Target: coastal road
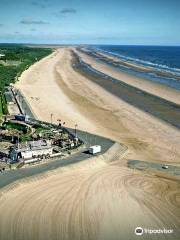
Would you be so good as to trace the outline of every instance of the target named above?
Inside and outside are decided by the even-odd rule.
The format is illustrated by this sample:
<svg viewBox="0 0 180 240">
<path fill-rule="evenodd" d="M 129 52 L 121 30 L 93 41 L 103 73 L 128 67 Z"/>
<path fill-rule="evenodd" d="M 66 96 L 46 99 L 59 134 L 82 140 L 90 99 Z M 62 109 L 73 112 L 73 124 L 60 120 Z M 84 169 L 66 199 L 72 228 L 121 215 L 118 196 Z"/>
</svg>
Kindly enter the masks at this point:
<svg viewBox="0 0 180 240">
<path fill-rule="evenodd" d="M 25 96 L 22 94 L 20 90 L 18 90 L 14 89 L 14 91 L 13 89 L 14 95 L 16 99 L 16 100 L 18 103 L 19 109 L 20 107 L 20 112 L 25 115 L 29 116 L 31 118 L 35 118 L 35 115 L 32 110 L 30 106 L 26 100 Z"/>
<path fill-rule="evenodd" d="M 160 239 L 175 240 L 179 239 L 180 214 L 179 209 L 179 183 L 170 175 L 159 176 L 127 167 L 128 160 L 142 160 L 146 162 L 151 162 L 173 164 L 179 162 L 179 134 L 178 129 L 154 116 L 122 100 L 73 68 L 72 61 L 71 47 L 59 49 L 50 56 L 31 67 L 22 75 L 17 85 L 24 95 L 38 118 L 44 121 L 49 121 L 52 112 L 54 122 L 60 119 L 66 122 L 66 126 L 73 128 L 77 122 L 78 129 L 116 141 L 128 146 L 128 154 L 122 158 L 118 154 L 122 151 L 118 144 L 113 145 L 105 154 L 72 164 L 28 178 L 22 179 L 14 184 L 10 184 L 7 188 L 1 189 L 0 206 L 0 239 L 11 240 L 25 239 L 30 240 L 62 240 L 119 240 L 123 239 L 132 240 L 140 239 L 135 235 L 134 231 L 137 226 L 152 229 L 173 229 L 173 234 L 159 234 L 153 235 L 153 239 Z M 142 234 L 141 239 L 146 240 L 152 239 L 152 235 Z M 177 152 L 172 160 L 171 157 L 172 147 L 177 147 Z M 97 142 L 93 137 L 92 142 Z M 130 76 L 132 83 L 134 78 Z M 81 59 L 86 62 L 85 58 Z"/>
<path fill-rule="evenodd" d="M 101 155 L 102 154 L 109 150 L 108 149 L 112 147 L 112 145 L 116 143 L 110 140 L 111 139 L 104 138 L 100 136 L 77 130 L 77 136 L 86 143 L 85 148 L 82 149 L 76 153 L 62 159 L 53 160 L 53 159 L 48 161 L 48 162 L 41 164 L 37 164 L 36 166 L 25 168 L 8 171 L 6 171 L 2 173 L 0 173 L 0 188 L 2 188 L 18 180 L 29 177 L 33 176 L 53 170 L 57 169 L 57 168 L 66 166 L 70 164 L 74 164 L 81 161 L 88 160 L 93 157 L 91 154 L 86 153 L 86 148 L 87 148 L 92 145 L 97 144 L 101 145 L 102 149 Z M 127 149 L 127 147 L 123 145 L 119 145 L 119 147 L 122 151 L 121 152 L 122 156 Z M 74 129 L 68 129 L 69 131 L 73 133 Z"/>
<path fill-rule="evenodd" d="M 140 239 L 147 240 L 153 239 L 174 240 L 178 240 L 179 232 L 178 228 L 179 224 L 178 199 L 177 183 L 163 178 L 157 178 L 128 168 L 122 163 L 120 163 L 119 152 L 120 150 L 118 145 L 114 145 L 103 155 L 97 156 L 92 158 L 87 161 L 83 161 L 57 168 L 53 171 L 46 172 L 34 176 L 30 178 L 24 178 L 0 190 L 0 239 L 7 240 L 50 240 L 57 240 L 61 239 L 66 240 L 98 240 L 122 240 L 120 239 L 135 240 L 140 238 L 134 232 L 137 226 L 150 229 L 173 229 L 173 234 L 156 234 L 152 236 L 148 234 L 144 234 Z"/>
</svg>

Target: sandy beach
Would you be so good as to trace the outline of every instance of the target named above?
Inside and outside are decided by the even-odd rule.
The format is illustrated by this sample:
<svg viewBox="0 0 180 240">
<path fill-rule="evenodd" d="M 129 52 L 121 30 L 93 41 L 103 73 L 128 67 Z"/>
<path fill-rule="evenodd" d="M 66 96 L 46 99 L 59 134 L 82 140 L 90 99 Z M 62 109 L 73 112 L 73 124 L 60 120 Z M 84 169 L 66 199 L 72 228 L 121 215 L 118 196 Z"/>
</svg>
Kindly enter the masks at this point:
<svg viewBox="0 0 180 240">
<path fill-rule="evenodd" d="M 179 91 L 171 88 L 162 84 L 161 84 L 144 79 L 136 77 L 137 76 L 130 77 L 130 75 L 124 72 L 120 71 L 116 68 L 108 65 L 108 64 L 98 61 L 89 54 L 84 54 L 87 52 L 79 51 L 75 49 L 74 49 L 78 54 L 80 56 L 85 60 L 85 62 L 89 64 L 97 70 L 109 75 L 117 79 L 122 80 L 129 84 L 145 91 L 166 99 L 175 103 L 180 104 L 180 100 Z M 109 61 L 113 63 L 120 64 L 124 64 L 128 66 L 129 67 L 133 67 L 141 71 L 147 72 L 150 70 L 149 69 L 139 65 L 137 65 L 127 62 L 120 60 L 116 57 L 114 57 L 104 53 L 98 53 L 98 57 L 103 57 L 104 60 L 108 63 Z"/>
<path fill-rule="evenodd" d="M 0 231 L 0 239 L 26 240 L 53 239 L 112 240 L 127 239 L 131 240 L 139 237 L 134 234 L 134 229 L 138 226 L 155 229 L 161 228 L 174 229 L 174 235 L 154 235 L 152 239 L 178 239 L 178 229 L 180 225 L 180 213 L 179 208 L 180 200 L 178 180 L 169 175 L 161 175 L 157 173 L 134 170 L 127 167 L 127 159 L 180 165 L 180 133 L 179 129 L 123 100 L 79 72 L 74 70 L 72 63 L 72 50 L 86 62 L 94 68 L 125 83 L 179 105 L 180 101 L 179 92 L 164 86 L 123 73 L 108 65 L 100 62 L 88 55 L 70 47 L 58 49 L 52 54 L 32 66 L 22 74 L 15 86 L 23 93 L 37 118 L 51 122 L 51 116 L 54 123 L 61 119 L 65 122 L 65 126 L 73 128 L 76 123 L 79 129 L 102 136 L 124 144 L 128 147 L 128 151 L 122 160 L 111 156 L 118 153 L 118 145 L 113 146 L 106 154 L 68 167 L 60 168 L 45 175 L 34 177 L 27 181 L 23 181 L 14 187 L 0 190 Z M 149 235 L 144 234 L 141 239 L 151 239 Z"/>
</svg>

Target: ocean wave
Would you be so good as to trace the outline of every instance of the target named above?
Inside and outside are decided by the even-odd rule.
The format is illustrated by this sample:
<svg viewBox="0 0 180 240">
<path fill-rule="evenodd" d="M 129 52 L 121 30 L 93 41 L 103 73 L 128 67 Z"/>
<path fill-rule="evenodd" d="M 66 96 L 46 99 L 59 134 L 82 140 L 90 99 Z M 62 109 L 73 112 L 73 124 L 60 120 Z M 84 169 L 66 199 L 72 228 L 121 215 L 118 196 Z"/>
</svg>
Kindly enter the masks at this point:
<svg viewBox="0 0 180 240">
<path fill-rule="evenodd" d="M 146 60 L 138 59 L 140 58 L 135 58 L 127 56 L 117 53 L 111 51 L 107 51 L 100 48 L 95 48 L 104 53 L 110 54 L 109 55 L 117 57 L 124 60 L 129 61 L 129 62 L 138 64 L 142 66 L 146 66 L 154 68 L 158 70 L 168 72 L 172 74 L 180 76 L 180 69 L 178 68 L 173 68 L 163 64 L 154 63 Z"/>
</svg>

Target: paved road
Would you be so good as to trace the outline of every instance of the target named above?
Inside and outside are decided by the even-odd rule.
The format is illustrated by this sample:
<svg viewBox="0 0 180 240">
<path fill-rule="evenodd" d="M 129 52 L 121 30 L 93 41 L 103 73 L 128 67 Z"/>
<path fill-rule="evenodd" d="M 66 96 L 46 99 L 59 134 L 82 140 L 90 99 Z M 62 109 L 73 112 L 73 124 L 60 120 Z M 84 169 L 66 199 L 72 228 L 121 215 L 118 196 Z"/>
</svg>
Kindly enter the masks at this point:
<svg viewBox="0 0 180 240">
<path fill-rule="evenodd" d="M 82 151 L 67 157 L 68 158 L 53 160 L 54 161 L 49 160 L 49 162 L 32 167 L 13 170 L 0 173 L 0 188 L 1 188 L 13 182 L 23 178 L 32 176 L 38 174 L 61 167 L 78 162 L 88 159 L 92 157 L 92 155 L 88 154 L 87 154 L 85 150 L 82 150 Z M 89 146 L 96 145 L 96 144 L 101 145 L 102 149 L 101 154 L 105 153 L 114 143 L 112 140 L 85 132 L 83 131 L 77 130 L 77 137 L 82 140 L 85 144 L 85 148 L 89 148 Z M 30 118 L 31 123 L 40 121 L 36 120 L 34 115 L 30 107 L 25 98 L 19 90 L 17 90 L 17 100 L 19 104 L 22 114 L 26 113 Z M 73 135 L 75 135 L 75 129 L 65 128 L 67 130 Z M 50 125 L 53 127 L 57 127 L 57 125 L 44 122 L 42 122 Z M 126 148 L 123 144 L 122 149 Z"/>
<path fill-rule="evenodd" d="M 149 170 L 156 170 L 173 175 L 178 176 L 180 176 L 180 167 L 166 164 L 164 165 L 168 166 L 168 169 L 166 169 L 162 168 L 163 165 L 159 163 L 154 163 L 148 162 L 137 160 L 129 160 L 128 163 L 128 165 L 130 168 L 142 170 L 148 169 Z"/>
<path fill-rule="evenodd" d="M 22 114 L 26 114 L 27 115 L 31 118 L 35 118 L 35 116 L 30 106 L 27 102 L 25 97 L 24 96 L 19 90 L 15 90 L 14 92 L 15 94 L 16 100 L 20 109 L 20 111 Z"/>
<path fill-rule="evenodd" d="M 88 154 L 83 150 L 81 152 L 71 155 L 64 159 L 61 159 L 53 161 L 50 160 L 49 162 L 32 167 L 28 168 L 24 168 L 15 170 L 8 171 L 1 173 L 0 174 L 0 188 L 1 188 L 13 182 L 23 178 L 32 176 L 38 174 L 61 167 L 78 162 L 88 159 L 92 157 L 92 155 Z M 102 149 L 102 154 L 106 152 L 114 143 L 114 142 L 106 138 L 105 138 L 85 132 L 77 130 L 77 135 L 85 142 L 87 147 L 90 145 L 99 144 L 101 145 Z M 69 131 L 73 133 L 75 131 L 72 129 L 68 129 Z M 123 145 L 122 148 L 124 147 Z"/>
</svg>

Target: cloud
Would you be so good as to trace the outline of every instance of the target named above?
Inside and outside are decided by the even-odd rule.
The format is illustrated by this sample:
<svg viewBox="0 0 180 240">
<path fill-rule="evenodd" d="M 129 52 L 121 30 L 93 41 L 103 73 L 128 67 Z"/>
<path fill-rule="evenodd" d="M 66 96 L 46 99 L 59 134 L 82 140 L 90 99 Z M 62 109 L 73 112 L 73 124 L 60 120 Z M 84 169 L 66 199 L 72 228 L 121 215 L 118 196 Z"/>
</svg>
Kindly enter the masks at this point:
<svg viewBox="0 0 180 240">
<path fill-rule="evenodd" d="M 45 8 L 47 7 L 42 3 L 34 1 L 32 1 L 31 4 L 36 7 Z"/>
<path fill-rule="evenodd" d="M 5 25 L 0 23 L 0 27 L 4 26 Z"/>
<path fill-rule="evenodd" d="M 39 5 L 39 2 L 33 1 L 30 3 L 35 6 Z"/>
<path fill-rule="evenodd" d="M 36 7 L 45 8 L 50 7 L 48 6 L 52 6 L 50 5 L 53 3 L 49 2 L 49 0 L 45 0 L 41 2 L 39 1 L 32 1 L 31 4 Z"/>
<path fill-rule="evenodd" d="M 77 10 L 73 8 L 64 8 L 59 12 L 62 14 L 76 14 L 77 12 Z"/>
<path fill-rule="evenodd" d="M 77 10 L 73 8 L 64 8 L 59 11 L 54 13 L 54 15 L 58 18 L 62 18 L 66 17 L 71 14 L 72 16 L 74 13 L 74 16 L 77 12 Z"/>
<path fill-rule="evenodd" d="M 21 19 L 20 24 L 31 25 L 42 25 L 49 24 L 49 22 L 41 21 L 43 20 L 24 20 L 26 19 L 22 20 Z"/>
</svg>

